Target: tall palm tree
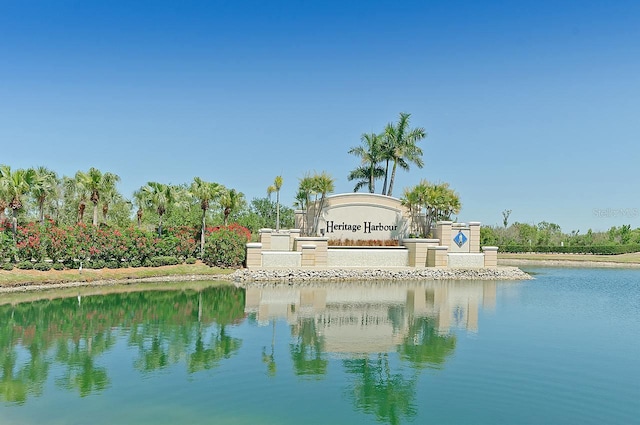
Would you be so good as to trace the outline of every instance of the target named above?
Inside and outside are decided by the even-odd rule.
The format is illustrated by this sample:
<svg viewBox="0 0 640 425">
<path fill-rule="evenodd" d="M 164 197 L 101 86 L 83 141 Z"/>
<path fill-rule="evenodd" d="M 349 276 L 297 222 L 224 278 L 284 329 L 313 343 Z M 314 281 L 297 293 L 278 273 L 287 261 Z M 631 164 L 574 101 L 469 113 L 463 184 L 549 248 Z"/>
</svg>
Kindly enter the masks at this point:
<svg viewBox="0 0 640 425">
<path fill-rule="evenodd" d="M 300 179 L 299 184 L 298 191 L 295 198 L 295 206 L 303 211 L 302 234 L 309 236 L 311 230 L 311 226 L 309 226 L 309 216 L 311 212 L 310 206 L 313 193 L 314 180 L 312 176 L 306 175 Z"/>
<path fill-rule="evenodd" d="M 244 195 L 242 192 L 238 192 L 234 189 L 230 189 L 223 192 L 220 198 L 220 203 L 223 209 L 224 225 L 227 226 L 228 222 L 229 216 L 241 206 L 244 200 Z"/>
<path fill-rule="evenodd" d="M 142 220 L 146 201 L 145 197 L 145 193 L 140 189 L 133 192 L 134 203 L 138 208 L 136 212 L 137 224 L 140 228 Z"/>
<path fill-rule="evenodd" d="M 101 206 L 102 214 L 102 220 L 106 225 L 110 207 L 114 205 L 122 202 L 126 202 L 130 205 L 129 201 L 126 201 L 124 197 L 120 194 L 115 186 L 112 186 L 107 188 L 101 195 L 101 200 L 102 208 Z"/>
<path fill-rule="evenodd" d="M 313 229 L 313 233 L 317 235 L 318 232 L 319 220 L 323 210 L 326 197 L 328 194 L 333 192 L 335 188 L 335 181 L 327 172 L 323 171 L 323 172 L 314 176 L 312 190 L 315 196 L 315 201 L 314 205 L 315 209 Z"/>
<path fill-rule="evenodd" d="M 279 198 L 280 192 L 283 182 L 283 178 L 279 174 L 274 180 L 274 184 L 269 186 L 267 189 L 267 194 L 271 196 L 271 193 L 276 192 L 276 232 L 279 232 L 280 226 L 280 203 Z"/>
<path fill-rule="evenodd" d="M 202 211 L 201 233 L 200 238 L 200 247 L 201 257 L 204 253 L 205 232 L 206 224 L 206 212 L 210 207 L 210 203 L 221 195 L 225 187 L 217 183 L 204 181 L 198 177 L 195 177 L 191 185 L 189 190 L 192 196 L 199 200 Z"/>
<path fill-rule="evenodd" d="M 38 206 L 40 224 L 44 223 L 44 211 L 46 202 L 56 196 L 58 192 L 59 178 L 55 172 L 45 167 L 41 166 L 34 170 L 35 172 L 35 178 L 34 183 L 31 188 L 31 193 Z"/>
<path fill-rule="evenodd" d="M 74 178 L 64 176 L 63 179 L 64 196 L 65 204 L 68 206 L 72 204 L 77 205 L 76 218 L 76 223 L 82 223 L 84 219 L 84 213 L 86 208 L 87 196 L 79 181 Z"/>
<path fill-rule="evenodd" d="M 94 206 L 93 211 L 93 225 L 98 226 L 98 207 L 101 192 L 105 192 L 115 187 L 116 183 L 120 180 L 119 176 L 109 172 L 103 173 L 99 170 L 93 167 L 92 167 L 86 172 L 77 171 L 75 178 L 81 188 L 88 196 Z"/>
<path fill-rule="evenodd" d="M 141 199 L 146 208 L 155 210 L 159 216 L 158 235 L 162 236 L 162 224 L 163 216 L 171 206 L 175 199 L 175 190 L 173 186 L 155 182 L 149 182 L 139 190 L 140 194 L 135 196 Z"/>
<path fill-rule="evenodd" d="M 392 196 L 392 194 L 396 171 L 398 166 L 405 170 L 409 170 L 411 163 L 415 164 L 419 169 L 425 165 L 422 159 L 423 152 L 421 148 L 417 146 L 418 142 L 426 137 L 426 133 L 423 127 L 413 128 L 409 128 L 409 122 L 410 114 L 406 113 L 400 113 L 398 124 L 389 123 L 385 128 L 383 136 L 383 153 L 386 163 L 385 182 L 383 188 L 383 195 Z M 387 181 L 389 163 L 393 163 L 388 189 L 386 185 Z"/>
<path fill-rule="evenodd" d="M 17 231 L 17 219 L 18 211 L 23 208 L 22 197 L 28 193 L 35 182 L 36 177 L 34 169 L 18 169 L 13 172 L 9 166 L 3 164 L 0 168 L 0 185 L 5 193 L 6 199 L 10 200 L 8 206 L 12 211 L 12 222 L 14 235 Z"/>
<path fill-rule="evenodd" d="M 362 145 L 350 149 L 348 153 L 361 158 L 361 165 L 352 171 L 348 177 L 348 181 L 358 180 L 354 190 L 356 192 L 366 185 L 370 193 L 375 193 L 375 180 L 384 176 L 385 170 L 379 164 L 384 159 L 383 155 L 382 144 L 383 141 L 381 136 L 374 133 L 362 134 L 361 139 Z"/>
</svg>

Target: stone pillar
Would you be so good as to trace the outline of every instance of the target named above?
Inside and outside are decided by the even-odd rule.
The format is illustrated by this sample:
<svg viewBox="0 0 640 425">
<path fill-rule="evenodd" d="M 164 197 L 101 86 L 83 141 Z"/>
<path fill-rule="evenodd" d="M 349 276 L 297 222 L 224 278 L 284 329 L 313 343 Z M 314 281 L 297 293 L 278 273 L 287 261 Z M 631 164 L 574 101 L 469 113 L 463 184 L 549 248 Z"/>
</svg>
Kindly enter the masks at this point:
<svg viewBox="0 0 640 425">
<path fill-rule="evenodd" d="M 247 251 L 246 254 L 246 268 L 262 268 L 262 243 L 247 243 L 246 246 Z"/>
<path fill-rule="evenodd" d="M 300 237 L 301 231 L 300 229 L 290 229 L 289 232 L 290 239 L 289 240 L 289 249 L 290 251 L 294 251 L 294 243 L 296 238 Z"/>
<path fill-rule="evenodd" d="M 302 257 L 301 262 L 301 267 L 314 267 L 316 264 L 316 246 L 309 244 L 305 244 L 301 246 Z"/>
<path fill-rule="evenodd" d="M 484 255 L 484 267 L 497 267 L 497 257 L 498 247 L 492 246 L 484 246 L 482 248 Z"/>
<path fill-rule="evenodd" d="M 409 238 L 401 240 L 402 245 L 407 248 L 409 255 L 409 266 L 418 268 L 422 267 L 426 267 L 427 255 L 427 248 L 430 246 L 439 246 L 439 239 L 433 239 Z"/>
<path fill-rule="evenodd" d="M 469 222 L 470 240 L 470 253 L 480 253 L 480 228 L 481 222 Z"/>
<path fill-rule="evenodd" d="M 444 246 L 448 246 L 451 242 L 452 234 L 452 221 L 438 221 L 436 227 L 436 238 L 440 240 L 440 245 Z"/>
<path fill-rule="evenodd" d="M 262 243 L 262 246 L 263 250 L 270 250 L 271 248 L 271 235 L 273 231 L 273 230 L 268 228 L 264 228 L 259 230 L 260 239 L 260 243 Z"/>
<path fill-rule="evenodd" d="M 316 246 L 315 253 L 315 266 L 326 267 L 328 262 L 328 237 L 299 237 L 295 239 L 294 250 L 300 252 L 302 251 L 302 246 L 308 244 L 312 244 Z"/>
<path fill-rule="evenodd" d="M 444 268 L 448 267 L 448 246 L 433 246 L 427 248 L 427 267 L 433 267 Z"/>
</svg>

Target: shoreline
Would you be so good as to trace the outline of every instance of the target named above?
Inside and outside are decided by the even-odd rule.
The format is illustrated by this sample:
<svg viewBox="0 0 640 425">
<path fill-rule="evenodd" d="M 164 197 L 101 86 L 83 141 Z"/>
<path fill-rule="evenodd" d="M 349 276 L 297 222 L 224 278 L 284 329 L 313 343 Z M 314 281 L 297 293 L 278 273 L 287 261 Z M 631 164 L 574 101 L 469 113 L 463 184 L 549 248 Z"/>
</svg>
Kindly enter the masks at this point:
<svg viewBox="0 0 640 425">
<path fill-rule="evenodd" d="M 526 266 L 549 267 L 583 268 L 640 268 L 640 263 L 605 262 L 601 261 L 575 260 L 530 259 L 498 258 L 498 266 L 511 266 L 515 267 Z"/>
<path fill-rule="evenodd" d="M 296 284 L 308 284 L 312 282 L 384 281 L 415 280 L 481 280 L 485 281 L 506 280 L 530 280 L 531 276 L 516 267 L 506 267 L 500 266 L 496 268 L 481 269 L 400 268 L 396 269 L 391 268 L 365 269 L 352 268 L 332 269 L 240 269 L 230 274 L 217 274 L 203 275 L 195 274 L 159 276 L 155 277 L 112 279 L 100 279 L 89 281 L 84 281 L 23 283 L 9 286 L 0 286 L 0 294 L 19 293 L 60 289 L 92 287 L 103 287 L 144 283 L 161 283 L 203 281 L 220 281 L 241 287 L 245 287 L 253 284 L 280 283 L 291 285 Z"/>
</svg>

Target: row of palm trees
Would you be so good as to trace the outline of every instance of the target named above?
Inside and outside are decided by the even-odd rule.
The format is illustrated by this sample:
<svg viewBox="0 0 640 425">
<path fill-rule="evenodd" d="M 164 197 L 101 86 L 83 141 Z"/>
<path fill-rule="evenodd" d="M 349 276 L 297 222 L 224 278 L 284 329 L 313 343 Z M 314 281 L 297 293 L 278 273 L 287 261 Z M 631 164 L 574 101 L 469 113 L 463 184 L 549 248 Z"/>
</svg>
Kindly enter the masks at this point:
<svg viewBox="0 0 640 425">
<path fill-rule="evenodd" d="M 372 133 L 361 135 L 361 145 L 352 148 L 347 152 L 361 159 L 361 164 L 347 175 L 349 181 L 356 181 L 354 193 L 366 186 L 370 193 L 375 193 L 375 181 L 384 178 L 381 194 L 392 196 L 397 168 L 408 171 L 411 164 L 415 164 L 419 169 L 425 165 L 422 159 L 423 150 L 416 144 L 427 136 L 423 127 L 410 128 L 410 114 L 401 112 L 397 123 L 389 123 L 380 134 Z"/>
<path fill-rule="evenodd" d="M 125 199 L 118 191 L 116 186 L 121 178 L 115 174 L 91 168 L 87 171 L 78 171 L 74 177 L 59 177 L 55 172 L 45 167 L 12 170 L 9 165 L 0 165 L 0 221 L 6 220 L 5 211 L 10 209 L 12 225 L 15 232 L 20 212 L 24 210 L 25 204 L 36 206 L 38 219 L 43 223 L 47 212 L 56 221 L 64 209 L 75 209 L 75 223 L 83 222 L 87 205 L 93 205 L 92 225 L 99 226 L 99 211 L 102 210 L 102 222 L 106 223 L 110 208 L 117 204 L 126 204 L 129 212 L 132 204 L 137 206 L 137 223 L 141 225 L 144 212 L 149 210 L 159 217 L 158 230 L 162 234 L 162 219 L 166 212 L 174 206 L 184 206 L 199 203 L 202 213 L 201 220 L 202 228 L 206 227 L 206 214 L 216 205 L 222 212 L 224 225 L 228 224 L 229 216 L 241 206 L 244 201 L 244 195 L 234 189 L 229 189 L 218 183 L 205 181 L 196 176 L 190 185 L 173 185 L 156 182 L 149 182 L 134 193 L 132 202 Z"/>
</svg>

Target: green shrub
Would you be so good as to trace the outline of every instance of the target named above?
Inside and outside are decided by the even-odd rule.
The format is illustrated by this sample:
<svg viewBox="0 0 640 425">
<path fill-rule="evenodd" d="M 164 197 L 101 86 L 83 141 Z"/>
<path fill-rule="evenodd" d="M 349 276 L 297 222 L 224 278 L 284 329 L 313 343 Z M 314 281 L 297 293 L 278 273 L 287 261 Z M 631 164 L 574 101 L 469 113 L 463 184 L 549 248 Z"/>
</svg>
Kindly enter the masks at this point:
<svg viewBox="0 0 640 425">
<path fill-rule="evenodd" d="M 16 266 L 18 269 L 25 270 L 32 270 L 34 267 L 32 262 L 30 261 L 23 261 L 18 263 L 17 262 Z"/>
<path fill-rule="evenodd" d="M 60 271 L 65 269 L 63 268 L 65 268 L 63 264 L 59 262 L 55 262 L 52 264 L 52 268 L 53 270 L 57 270 Z"/>
<path fill-rule="evenodd" d="M 106 262 L 103 260 L 93 260 L 95 261 L 91 261 L 84 263 L 84 267 L 88 269 L 101 269 L 106 267 Z"/>
<path fill-rule="evenodd" d="M 52 266 L 50 263 L 38 262 L 33 265 L 33 268 L 36 270 L 43 271 L 47 271 L 51 270 Z"/>
<path fill-rule="evenodd" d="M 14 267 L 14 264 L 9 262 L 2 264 L 2 269 L 6 271 L 12 271 Z"/>
<path fill-rule="evenodd" d="M 110 260 L 106 262 L 106 267 L 110 269 L 116 269 L 120 267 L 120 262 L 117 260 Z"/>
<path fill-rule="evenodd" d="M 180 263 L 180 262 L 177 257 L 171 256 L 157 256 L 149 259 L 148 261 L 150 265 L 148 266 L 153 267 L 157 267 L 171 265 L 176 265 Z"/>
<path fill-rule="evenodd" d="M 138 259 L 132 259 L 129 262 L 130 267 L 134 267 L 135 268 L 140 267 L 142 266 L 142 262 Z"/>
<path fill-rule="evenodd" d="M 193 257 L 188 257 L 190 258 L 187 258 L 185 262 L 187 263 L 185 264 L 195 264 L 197 260 Z"/>
<path fill-rule="evenodd" d="M 240 267 L 244 262 L 246 255 L 246 245 L 247 239 L 236 232 L 232 230 L 223 228 L 210 234 L 206 237 L 203 261 L 207 264 L 211 266 L 225 267 L 229 268 L 234 267 Z"/>
</svg>

